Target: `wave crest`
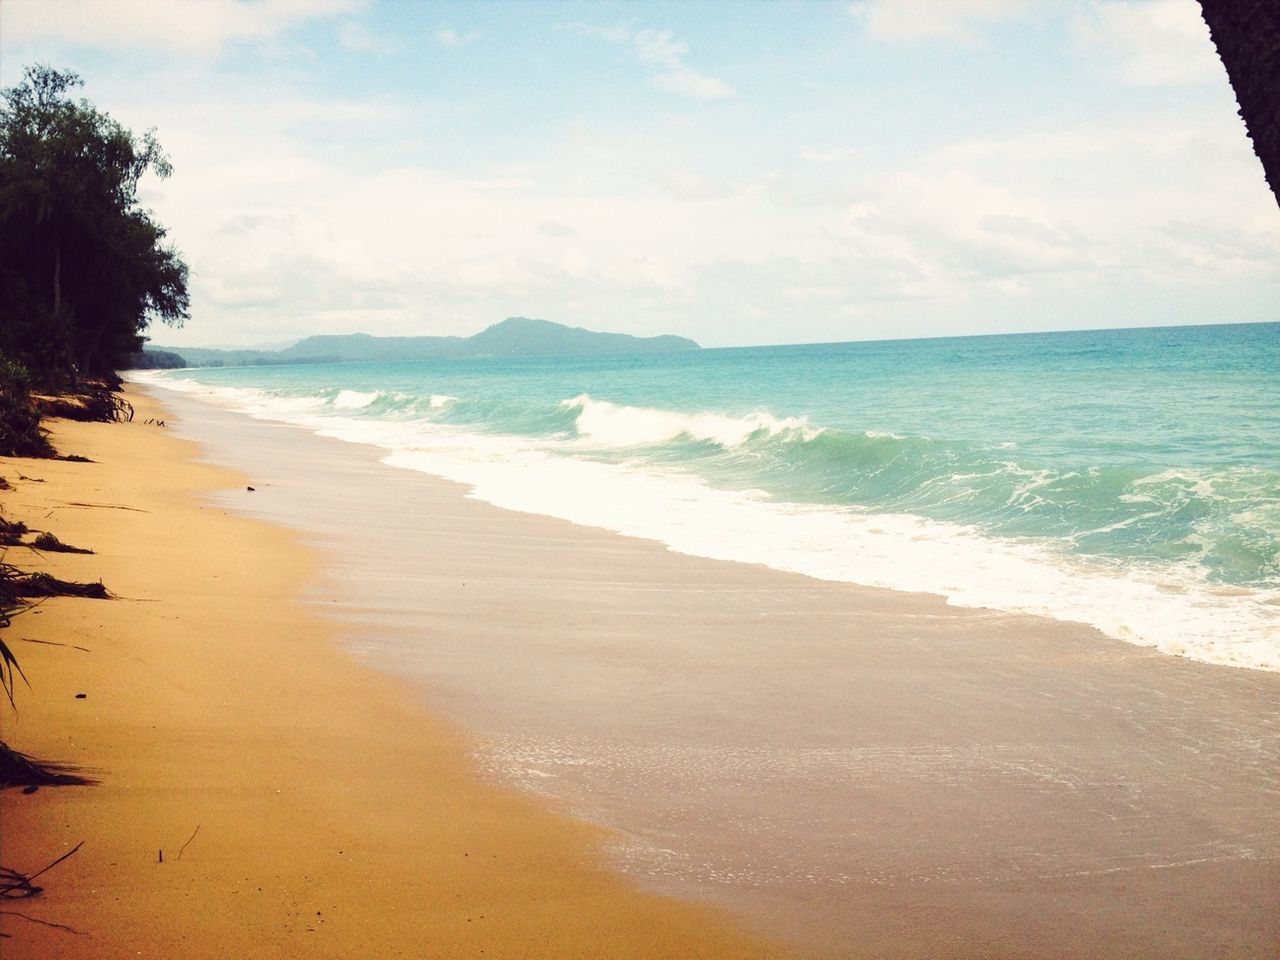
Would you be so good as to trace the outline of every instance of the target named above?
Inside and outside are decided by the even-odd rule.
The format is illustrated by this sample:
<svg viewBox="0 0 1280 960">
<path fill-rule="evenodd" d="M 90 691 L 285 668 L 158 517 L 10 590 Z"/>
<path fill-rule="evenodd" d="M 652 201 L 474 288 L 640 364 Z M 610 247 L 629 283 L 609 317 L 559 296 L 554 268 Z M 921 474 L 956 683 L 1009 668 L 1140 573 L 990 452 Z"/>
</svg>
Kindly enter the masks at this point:
<svg viewBox="0 0 1280 960">
<path fill-rule="evenodd" d="M 362 409 L 368 407 L 383 395 L 378 391 L 364 392 L 354 390 L 342 389 L 333 399 L 332 404 L 335 409 L 348 410 Z"/>
<path fill-rule="evenodd" d="M 735 449 L 758 437 L 774 438 L 783 435 L 803 441 L 812 440 L 823 432 L 821 428 L 813 427 L 805 417 L 778 418 L 764 411 L 757 411 L 740 418 L 710 413 L 687 414 L 669 410 L 621 405 L 593 399 L 587 393 L 561 401 L 561 408 L 579 411 L 573 424 L 579 437 L 597 446 L 611 448 L 657 445 L 683 439 L 713 443 L 726 449 Z"/>
</svg>

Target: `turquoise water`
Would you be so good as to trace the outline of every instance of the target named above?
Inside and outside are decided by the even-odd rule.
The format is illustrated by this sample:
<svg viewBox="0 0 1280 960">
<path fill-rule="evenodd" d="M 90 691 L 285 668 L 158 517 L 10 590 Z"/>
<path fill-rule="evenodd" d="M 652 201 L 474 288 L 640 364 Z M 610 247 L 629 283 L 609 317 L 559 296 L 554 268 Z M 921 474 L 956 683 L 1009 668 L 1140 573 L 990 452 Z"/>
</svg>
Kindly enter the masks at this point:
<svg viewBox="0 0 1280 960">
<path fill-rule="evenodd" d="M 819 577 L 942 593 L 956 602 L 1085 621 L 1120 639 L 1214 662 L 1278 669 L 1280 660 L 1280 323 L 707 350 L 663 355 L 201 369 L 154 376 L 156 382 L 253 414 L 384 449 L 387 462 L 467 482 L 483 500 L 660 540 L 683 552 L 766 564 Z"/>
</svg>

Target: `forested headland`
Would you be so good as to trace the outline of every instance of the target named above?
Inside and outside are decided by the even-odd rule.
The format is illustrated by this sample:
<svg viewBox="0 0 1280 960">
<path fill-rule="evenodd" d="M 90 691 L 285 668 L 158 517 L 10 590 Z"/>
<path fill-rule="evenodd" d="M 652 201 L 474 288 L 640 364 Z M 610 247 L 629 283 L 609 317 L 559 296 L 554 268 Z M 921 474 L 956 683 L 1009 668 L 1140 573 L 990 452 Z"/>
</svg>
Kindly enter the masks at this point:
<svg viewBox="0 0 1280 960">
<path fill-rule="evenodd" d="M 151 129 L 138 136 L 87 100 L 72 96 L 82 82 L 76 74 L 40 64 L 26 68 L 22 82 L 0 91 L 0 455 L 46 455 L 51 452 L 38 426 L 41 396 L 60 396 L 54 407 L 59 413 L 110 419 L 124 409 L 111 392 L 119 385 L 115 373 L 141 348 L 145 331 L 154 321 L 178 327 L 189 315 L 188 268 L 155 216 L 139 202 L 138 187 L 144 176 L 169 177 L 172 167 Z"/>
</svg>

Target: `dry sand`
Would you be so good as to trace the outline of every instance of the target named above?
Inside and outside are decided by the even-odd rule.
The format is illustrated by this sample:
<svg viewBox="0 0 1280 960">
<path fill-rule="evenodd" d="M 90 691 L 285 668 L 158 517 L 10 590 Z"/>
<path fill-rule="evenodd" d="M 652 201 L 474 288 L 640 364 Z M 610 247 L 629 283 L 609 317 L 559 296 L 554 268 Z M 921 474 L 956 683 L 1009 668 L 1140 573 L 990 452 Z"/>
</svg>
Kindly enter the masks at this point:
<svg viewBox="0 0 1280 960">
<path fill-rule="evenodd" d="M 7 958 L 226 957 L 748 957 L 780 954 L 712 910 L 640 891 L 602 867 L 603 832 L 548 812 L 528 798 L 485 785 L 474 775 L 468 741 L 424 711 L 400 683 L 358 666 L 333 642 L 334 627 L 296 601 L 320 561 L 293 533 L 210 506 L 203 492 L 245 484 L 242 477 L 194 462 L 194 446 L 143 420 L 162 414 L 151 400 L 134 395 L 139 417 L 126 425 L 56 423 L 54 438 L 60 452 L 88 456 L 94 463 L 0 459 L 0 472 L 15 488 L 0 495 L 5 514 L 96 554 L 36 556 L 24 548 L 9 548 L 6 561 L 74 580 L 103 580 L 116 600 L 53 599 L 19 616 L 4 634 L 32 684 L 17 690 L 17 713 L 2 705 L 3 737 L 11 746 L 40 758 L 79 764 L 101 779 L 97 786 L 7 790 L 0 796 L 0 861 L 29 873 L 83 841 L 80 851 L 40 879 L 43 895 L 2 904 L 0 952 Z"/>
</svg>

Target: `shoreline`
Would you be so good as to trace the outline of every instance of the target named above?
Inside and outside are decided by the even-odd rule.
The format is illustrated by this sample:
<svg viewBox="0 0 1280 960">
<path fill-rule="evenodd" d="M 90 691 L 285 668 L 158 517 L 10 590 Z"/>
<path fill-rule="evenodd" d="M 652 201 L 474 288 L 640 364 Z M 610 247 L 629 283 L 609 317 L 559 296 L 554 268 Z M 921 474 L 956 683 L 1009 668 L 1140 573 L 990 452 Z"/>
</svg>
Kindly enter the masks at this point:
<svg viewBox="0 0 1280 960">
<path fill-rule="evenodd" d="M 471 495 L 505 509 L 538 514 L 659 542 L 689 555 L 752 563 L 827 580 L 945 596 L 950 603 L 1090 624 L 1111 637 L 1201 661 L 1280 672 L 1280 605 L 1267 491 L 1280 483 L 1279 462 L 1250 435 L 1247 392 L 1269 337 L 1239 357 L 1243 380 L 1200 381 L 1201 365 L 1234 342 L 1200 344 L 1130 387 L 1148 398 L 1142 411 L 1129 405 L 1123 362 L 1136 345 L 1101 343 L 1116 353 L 1096 371 L 1098 398 L 1075 408 L 1069 379 L 1042 367 L 1047 356 L 1030 350 L 1007 387 L 1031 390 L 1026 403 L 1006 411 L 989 391 L 1001 389 L 974 355 L 953 372 L 935 351 L 878 357 L 835 349 L 807 357 L 779 347 L 746 362 L 539 360 L 489 363 L 230 368 L 137 374 L 167 392 L 187 394 L 227 409 L 382 449 L 385 463 L 464 483 Z M 1221 387 L 1222 416 L 1187 420 L 1183 442 L 1160 412 L 1179 401 L 1173 385 L 1188 380 L 1207 392 Z M 1071 427 L 1043 433 L 1055 407 L 1071 412 Z M 833 390 L 802 386 L 808 367 Z M 1144 419 L 1153 424 L 1150 438 L 1133 433 Z M 1274 411 L 1260 410 L 1262 434 Z"/>
<path fill-rule="evenodd" d="M 11 547 L 5 560 L 69 579 L 104 581 L 114 600 L 54 599 L 18 616 L 5 634 L 32 686 L 16 689 L 17 713 L 5 705 L 4 738 L 13 748 L 44 760 L 78 764 L 99 785 L 3 791 L 4 864 L 30 873 L 84 841 L 83 848 L 40 879 L 45 892 L 29 901 L 7 901 L 0 922 L 7 957 L 334 956 L 787 956 L 716 909 L 640 891 L 604 865 L 605 831 L 550 812 L 539 801 L 482 781 L 467 738 L 429 712 L 402 682 L 362 666 L 336 641 L 338 627 L 299 600 L 326 561 L 294 531 L 234 514 L 209 502 L 212 491 L 247 485 L 235 471 L 197 463 L 198 446 L 144 422 L 163 405 L 130 389 L 137 415 L 133 424 L 52 424 L 59 452 L 88 456 L 94 463 L 5 459 L 0 468 L 15 488 L 4 493 L 5 515 L 97 552 L 93 555 L 35 554 Z"/>
<path fill-rule="evenodd" d="M 1280 890 L 1280 833 L 1272 813 L 1280 785 L 1280 676 L 1203 664 L 1116 641 L 1080 624 L 947 605 L 939 597 L 822 581 L 752 565 L 676 554 L 658 543 L 490 505 L 452 481 L 387 465 L 380 450 L 174 396 L 184 432 L 199 438 L 212 459 L 252 470 L 257 492 L 226 491 L 219 503 L 289 525 L 332 550 L 335 563 L 317 600 L 336 612 L 347 644 L 363 661 L 407 681 L 421 699 L 476 737 L 489 771 L 579 817 L 615 830 L 611 854 L 627 875 L 655 891 L 713 901 L 816 955 L 1057 957 L 1067 943 L 1078 955 L 1198 959 L 1209 954 L 1270 957 L 1280 940 L 1280 920 L 1270 908 Z"/>
<path fill-rule="evenodd" d="M 87 835 L 95 841 L 47 875 L 47 892 L 17 910 L 94 933 L 97 940 L 1 916 L 12 956 L 103 956 L 154 948 L 154 956 L 292 955 L 567 956 L 1061 957 L 1271 957 L 1280 941 L 1280 833 L 1272 813 L 1280 785 L 1280 687 L 1274 674 L 1198 664 L 1113 641 L 1078 625 L 948 606 L 938 598 L 819 581 L 750 565 L 673 554 L 661 545 L 480 503 L 457 484 L 379 463 L 378 451 L 181 400 L 163 403 L 169 431 L 140 423 L 159 403 L 130 388 L 140 414 L 130 426 L 59 424 L 60 448 L 101 462 L 14 461 L 46 481 L 5 493 L 5 507 L 98 556 L 47 556 L 41 567 L 69 579 L 102 579 L 122 600 L 52 601 L 6 630 L 36 690 L 18 689 L 20 715 L 4 738 L 33 756 L 94 766 L 103 786 L 4 792 L 5 866 L 36 870 Z M 18 641 L 38 629 L 90 652 Z M 499 870 L 476 869 L 482 849 Z"/>
</svg>

